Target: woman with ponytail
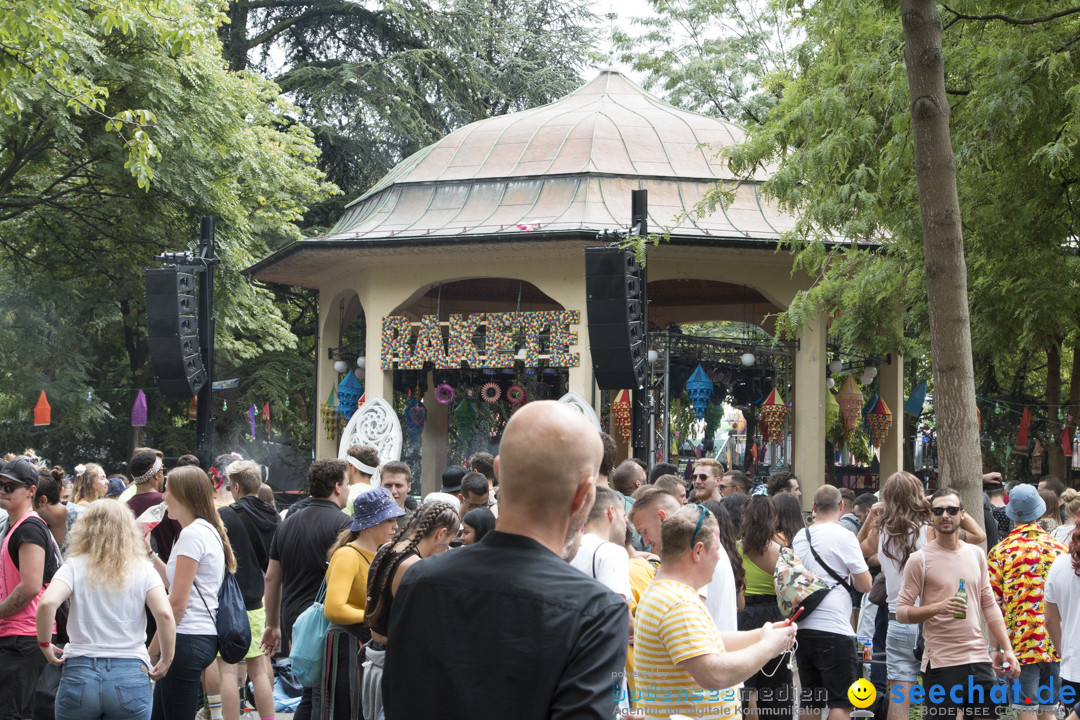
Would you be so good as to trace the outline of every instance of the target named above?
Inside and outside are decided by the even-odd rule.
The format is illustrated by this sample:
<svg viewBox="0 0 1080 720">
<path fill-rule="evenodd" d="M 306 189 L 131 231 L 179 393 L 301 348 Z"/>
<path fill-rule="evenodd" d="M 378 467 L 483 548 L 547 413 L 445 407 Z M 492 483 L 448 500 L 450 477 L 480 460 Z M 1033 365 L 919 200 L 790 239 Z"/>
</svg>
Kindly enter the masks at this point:
<svg viewBox="0 0 1080 720">
<path fill-rule="evenodd" d="M 1058 556 L 1054 561 L 1048 574 L 1044 591 L 1046 627 L 1052 643 L 1061 655 L 1060 676 L 1062 691 L 1069 686 L 1074 690 L 1073 696 L 1080 701 L 1080 529 L 1080 508 L 1074 508 L 1072 519 L 1074 529 L 1069 541 L 1069 552 Z M 1076 718 L 1075 711 L 1071 717 Z"/>
<path fill-rule="evenodd" d="M 199 683 L 202 671 L 213 663 L 217 653 L 216 614 L 219 590 L 226 571 L 235 572 L 236 564 L 223 524 L 215 508 L 212 485 L 207 475 L 198 466 L 184 466 L 169 472 L 164 498 L 170 517 L 178 521 L 182 528 L 166 564 L 152 551 L 147 552 L 169 592 L 169 602 L 177 622 L 174 660 L 168 673 L 155 684 L 152 720 L 191 720 L 195 715 L 200 697 Z M 156 662 L 155 654 L 160 652 L 156 635 L 150 647 L 151 660 Z M 209 698 L 212 711 L 220 708 L 220 695 Z"/>
<path fill-rule="evenodd" d="M 365 668 L 362 693 L 363 715 L 369 719 L 377 719 L 383 706 L 381 686 L 391 608 L 402 578 L 407 570 L 422 559 L 447 551 L 450 542 L 457 537 L 460 527 L 460 519 L 455 508 L 447 503 L 433 501 L 422 504 L 404 527 L 399 530 L 392 541 L 380 549 L 373 559 L 369 570 L 365 621 L 370 629 L 372 641 L 367 644 L 366 657 L 369 664 Z"/>
</svg>

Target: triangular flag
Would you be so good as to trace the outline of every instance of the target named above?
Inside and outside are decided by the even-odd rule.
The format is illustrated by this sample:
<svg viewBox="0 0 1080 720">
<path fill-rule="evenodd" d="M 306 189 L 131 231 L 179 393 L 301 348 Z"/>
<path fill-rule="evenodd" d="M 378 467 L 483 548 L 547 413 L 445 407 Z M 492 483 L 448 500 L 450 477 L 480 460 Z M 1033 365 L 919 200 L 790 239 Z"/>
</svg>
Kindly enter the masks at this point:
<svg viewBox="0 0 1080 720">
<path fill-rule="evenodd" d="M 262 408 L 262 416 L 266 422 L 267 428 L 267 433 L 269 438 L 270 430 L 270 405 L 267 401 Z"/>
<path fill-rule="evenodd" d="M 1025 406 L 1022 415 L 1019 427 L 1016 445 L 1017 449 L 1023 452 L 1026 452 L 1029 440 L 1028 436 L 1028 432 L 1032 417 L 1029 408 Z"/>
<path fill-rule="evenodd" d="M 1067 426 L 1062 430 L 1061 443 L 1062 450 L 1065 457 L 1072 457 L 1072 442 L 1071 435 Z"/>
<path fill-rule="evenodd" d="M 253 405 L 251 405 L 248 410 L 249 419 L 250 423 L 250 431 L 252 439 L 256 438 L 255 437 L 256 429 L 256 407 Z"/>
<path fill-rule="evenodd" d="M 927 381 L 922 381 L 913 389 L 903 408 L 904 412 L 915 416 L 916 418 L 920 416 L 924 405 L 927 389 Z"/>
<path fill-rule="evenodd" d="M 34 426 L 51 425 L 51 408 L 47 400 L 44 389 L 40 394 L 39 399 L 34 409 Z"/>
<path fill-rule="evenodd" d="M 131 425 L 134 427 L 146 427 L 148 419 L 148 411 L 146 395 L 142 389 L 139 389 L 132 407 L 131 414 Z"/>
</svg>

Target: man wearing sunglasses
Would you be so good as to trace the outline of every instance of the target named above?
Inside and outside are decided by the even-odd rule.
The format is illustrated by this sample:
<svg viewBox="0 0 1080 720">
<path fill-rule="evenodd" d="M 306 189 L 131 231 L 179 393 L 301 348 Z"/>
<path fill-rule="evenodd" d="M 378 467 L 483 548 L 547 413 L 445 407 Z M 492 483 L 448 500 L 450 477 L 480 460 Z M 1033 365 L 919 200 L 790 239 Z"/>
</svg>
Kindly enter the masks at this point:
<svg viewBox="0 0 1080 720">
<path fill-rule="evenodd" d="M 704 458 L 695 463 L 693 474 L 694 502 L 701 503 L 711 500 L 720 501 L 725 493 L 727 486 L 721 479 L 724 471 L 723 467 L 718 461 L 708 458 Z"/>
<path fill-rule="evenodd" d="M 896 619 L 902 623 L 922 623 L 925 646 L 921 666 L 923 687 L 943 686 L 946 695 L 938 704 L 928 697 L 935 714 L 950 714 L 959 708 L 970 718 L 997 718 L 996 705 L 992 700 L 990 692 L 996 682 L 995 672 L 1013 679 L 1019 677 L 1020 669 L 1009 639 L 1002 614 L 994 598 L 987 569 L 986 556 L 978 546 L 963 542 L 958 534 L 966 515 L 957 492 L 943 487 L 931 496 L 931 521 L 935 532 L 932 540 L 908 557 L 897 602 Z M 993 652 L 988 652 L 982 629 L 984 618 L 992 641 Z M 965 582 L 967 603 L 956 596 L 961 579 Z M 955 687 L 961 687 L 963 692 L 949 693 Z"/>
<path fill-rule="evenodd" d="M 640 600 L 636 614 L 635 663 L 636 696 L 631 698 L 648 717 L 681 714 L 692 717 L 735 718 L 739 713 L 739 699 L 736 686 L 759 670 L 768 660 L 791 649 L 795 634 L 795 625 L 766 624 L 762 629 L 744 632 L 720 633 L 694 588 L 708 584 L 723 553 L 716 518 L 702 505 L 687 505 L 664 520 L 661 529 L 661 567 Z"/>
</svg>

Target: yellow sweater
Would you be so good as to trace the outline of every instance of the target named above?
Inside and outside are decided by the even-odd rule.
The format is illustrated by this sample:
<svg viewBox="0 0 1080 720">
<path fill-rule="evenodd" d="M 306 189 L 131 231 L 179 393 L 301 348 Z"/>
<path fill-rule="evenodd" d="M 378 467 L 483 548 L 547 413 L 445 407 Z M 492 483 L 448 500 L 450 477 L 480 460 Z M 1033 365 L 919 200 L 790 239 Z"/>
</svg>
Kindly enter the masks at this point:
<svg viewBox="0 0 1080 720">
<path fill-rule="evenodd" d="M 331 558 L 327 572 L 327 584 L 324 608 L 324 614 L 329 621 L 342 625 L 352 625 L 364 622 L 365 615 L 368 573 L 374 554 L 358 548 L 351 543 L 338 549 Z"/>
</svg>

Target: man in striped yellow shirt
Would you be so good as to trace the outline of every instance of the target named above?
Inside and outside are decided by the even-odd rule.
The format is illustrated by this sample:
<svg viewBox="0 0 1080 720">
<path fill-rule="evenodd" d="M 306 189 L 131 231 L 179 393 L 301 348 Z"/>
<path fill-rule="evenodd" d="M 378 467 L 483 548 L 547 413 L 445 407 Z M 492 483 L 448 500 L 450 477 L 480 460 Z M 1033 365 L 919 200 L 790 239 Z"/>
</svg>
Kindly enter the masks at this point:
<svg viewBox="0 0 1080 720">
<path fill-rule="evenodd" d="M 720 634 L 695 589 L 709 583 L 722 550 L 716 518 L 703 506 L 687 505 L 664 520 L 661 529 L 661 568 L 641 598 L 636 611 L 634 705 L 648 717 L 668 717 L 673 714 L 739 720 L 740 704 L 735 686 L 755 673 L 770 659 L 790 649 L 795 635 L 796 627 L 767 624 L 760 630 Z"/>
</svg>

